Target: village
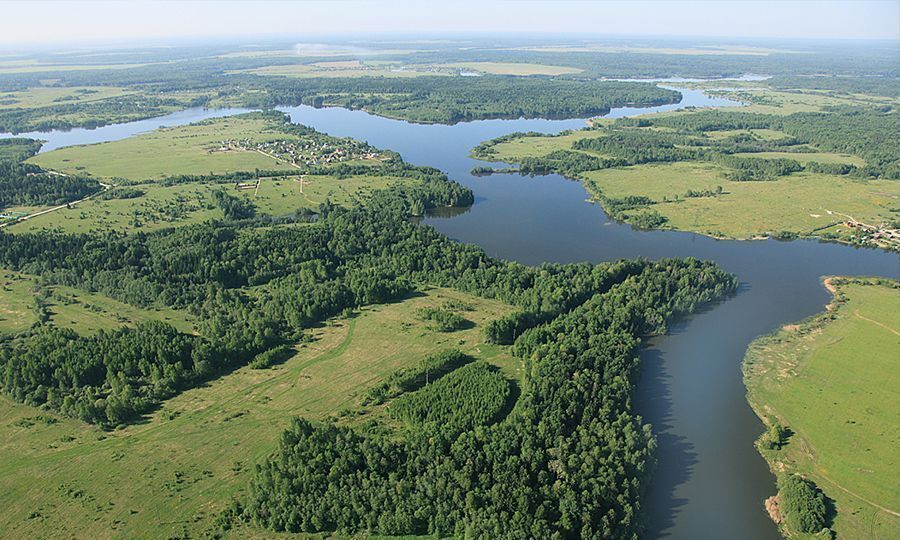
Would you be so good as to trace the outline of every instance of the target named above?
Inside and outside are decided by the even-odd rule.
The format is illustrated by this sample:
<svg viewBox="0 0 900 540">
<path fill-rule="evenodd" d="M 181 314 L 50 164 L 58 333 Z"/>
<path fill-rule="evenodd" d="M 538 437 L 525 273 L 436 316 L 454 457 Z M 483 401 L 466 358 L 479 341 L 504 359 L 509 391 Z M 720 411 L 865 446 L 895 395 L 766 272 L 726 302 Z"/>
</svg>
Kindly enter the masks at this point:
<svg viewBox="0 0 900 540">
<path fill-rule="evenodd" d="M 305 165 L 310 166 L 334 164 L 354 160 L 366 160 L 379 159 L 383 156 L 376 152 L 366 143 L 345 139 L 324 140 L 320 141 L 311 139 L 289 140 L 281 140 L 258 142 L 247 139 L 230 139 L 222 141 L 220 147 L 212 151 L 224 152 L 237 150 L 244 151 L 255 151 L 298 167 Z"/>
</svg>

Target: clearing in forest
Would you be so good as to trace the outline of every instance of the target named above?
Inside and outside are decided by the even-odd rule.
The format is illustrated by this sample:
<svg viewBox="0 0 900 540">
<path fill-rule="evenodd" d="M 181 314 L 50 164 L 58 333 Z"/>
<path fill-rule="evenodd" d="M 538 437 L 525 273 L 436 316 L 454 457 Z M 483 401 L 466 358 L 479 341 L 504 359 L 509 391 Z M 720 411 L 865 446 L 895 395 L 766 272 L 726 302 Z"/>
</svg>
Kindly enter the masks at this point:
<svg viewBox="0 0 900 540">
<path fill-rule="evenodd" d="M 275 447 L 291 416 L 298 415 L 317 420 L 333 418 L 340 423 L 364 422 L 372 413 L 382 417 L 381 408 L 360 408 L 367 390 L 400 368 L 416 366 L 427 355 L 446 348 L 458 348 L 470 356 L 497 366 L 513 384 L 521 377 L 521 364 L 502 347 L 483 343 L 483 324 L 513 311 L 512 306 L 447 289 L 427 289 L 401 302 L 367 307 L 349 319 L 334 320 L 312 331 L 313 342 L 295 346 L 295 355 L 271 369 L 256 370 L 246 367 L 168 400 L 144 422 L 112 432 L 0 397 L 0 503 L 3 507 L 0 528 L 12 537 L 51 537 L 54 530 L 59 537 L 90 536 L 94 538 L 141 537 L 151 530 L 160 537 L 186 533 L 199 537 L 221 510 L 244 491 L 255 466 Z M 420 309 L 448 304 L 468 306 L 463 316 L 474 324 L 454 332 L 438 332 L 419 316 Z M 268 537 L 275 533 L 244 530 L 239 536 Z"/>
</svg>

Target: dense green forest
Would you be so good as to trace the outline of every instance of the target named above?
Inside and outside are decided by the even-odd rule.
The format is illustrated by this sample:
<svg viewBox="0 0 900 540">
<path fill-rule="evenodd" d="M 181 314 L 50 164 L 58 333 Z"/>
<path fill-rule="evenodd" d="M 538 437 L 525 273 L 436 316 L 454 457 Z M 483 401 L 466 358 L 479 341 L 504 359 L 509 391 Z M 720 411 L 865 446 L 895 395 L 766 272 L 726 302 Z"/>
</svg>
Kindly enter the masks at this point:
<svg viewBox="0 0 900 540">
<path fill-rule="evenodd" d="M 109 124 L 155 117 L 186 108 L 204 105 L 209 99 L 203 96 L 190 99 L 137 94 L 116 97 L 85 103 L 65 103 L 39 108 L 22 108 L 0 109 L 0 132 L 20 133 L 53 129 L 69 129 L 77 127 L 92 128 Z"/>
<path fill-rule="evenodd" d="M 524 117 L 575 118 L 605 114 L 610 108 L 630 104 L 649 106 L 677 102 L 681 95 L 676 91 L 659 88 L 652 84 L 602 81 L 586 82 L 526 78 L 486 77 L 471 78 L 449 77 L 421 77 L 410 79 L 382 78 L 305 78 L 302 84 L 282 79 L 265 79 L 264 92 L 248 96 L 242 101 L 246 106 L 267 107 L 288 104 L 333 105 L 355 109 L 365 109 L 376 114 L 418 122 L 451 123 L 489 118 Z"/>
<path fill-rule="evenodd" d="M 527 174 L 544 174 L 555 172 L 573 177 L 586 171 L 641 164 L 700 160 L 716 162 L 733 171 L 727 177 L 732 180 L 766 180 L 803 170 L 855 176 L 900 179 L 900 159 L 891 134 L 900 131 L 900 113 L 858 109 L 850 109 L 824 113 L 799 113 L 783 116 L 714 110 L 681 113 L 648 117 L 620 119 L 609 125 L 596 127 L 597 136 L 576 140 L 569 150 L 558 150 L 541 157 L 524 157 L 518 163 L 520 172 Z M 812 162 L 804 164 L 788 158 L 739 157 L 732 154 L 749 154 L 767 152 L 791 152 L 801 156 L 818 150 L 845 153 L 860 156 L 866 160 L 866 166 Z M 715 131 L 769 129 L 782 131 L 789 136 L 781 139 L 765 140 L 744 133 L 720 138 L 710 137 Z M 474 156 L 491 160 L 495 154 L 494 145 L 522 137 L 539 136 L 535 133 L 519 133 L 505 136 L 482 144 L 473 150 Z"/>
<path fill-rule="evenodd" d="M 404 394 L 392 404 L 392 414 L 420 425 L 399 439 L 373 426 L 360 430 L 296 419 L 283 436 L 275 454 L 259 468 L 243 516 L 271 529 L 297 532 L 370 530 L 382 534 L 430 534 L 501 538 L 555 538 L 578 537 L 637 538 L 641 530 L 640 501 L 653 466 L 653 438 L 648 426 L 642 426 L 631 405 L 641 335 L 664 331 L 667 320 L 727 293 L 735 287 L 735 281 L 711 265 L 690 260 L 669 260 L 645 264 L 639 273 L 596 293 L 574 310 L 522 333 L 513 348 L 526 364 L 524 387 L 514 410 L 503 420 L 495 424 L 503 382 L 479 364 L 465 366 L 412 394 Z"/>
<path fill-rule="evenodd" d="M 21 163 L 40 149 L 40 143 L 27 139 L 9 138 L 11 139 L 0 139 L 0 210 L 10 206 L 19 206 L 59 205 L 79 199 L 101 190 L 100 184 L 95 180 L 82 177 L 50 173 L 34 165 Z"/>
<path fill-rule="evenodd" d="M 108 336 L 85 338 L 38 329 L 6 345 L 1 359 L 4 390 L 20 401 L 46 405 L 92 422 L 108 425 L 130 420 L 166 396 L 249 360 L 255 355 L 302 335 L 303 328 L 350 307 L 386 301 L 410 292 L 416 283 L 426 282 L 449 285 L 512 301 L 531 312 L 556 314 L 570 308 L 599 288 L 643 269 L 644 263 L 621 263 L 605 269 L 588 265 L 551 266 L 536 270 L 487 258 L 480 250 L 448 241 L 430 229 L 407 222 L 411 204 L 403 191 L 380 192 L 367 206 L 347 210 L 325 205 L 316 222 L 302 227 L 266 227 L 270 222 L 263 216 L 252 220 L 247 210 L 234 211 L 231 220 L 145 234 L 86 235 L 48 232 L 0 236 L 0 265 L 38 275 L 49 281 L 100 292 L 136 306 L 162 305 L 187 308 L 201 317 L 201 337 L 190 338 L 178 354 L 149 355 L 137 365 L 122 365 L 112 343 L 120 341 L 154 342 L 167 339 L 169 330 L 143 326 Z M 466 190 L 443 177 L 435 177 L 420 188 L 439 200 L 446 191 Z M 63 343 L 71 352 L 61 357 L 42 353 L 48 342 Z M 56 363 L 71 361 L 74 372 L 65 375 Z M 248 286 L 258 291 L 251 296 L 240 291 Z"/>
</svg>

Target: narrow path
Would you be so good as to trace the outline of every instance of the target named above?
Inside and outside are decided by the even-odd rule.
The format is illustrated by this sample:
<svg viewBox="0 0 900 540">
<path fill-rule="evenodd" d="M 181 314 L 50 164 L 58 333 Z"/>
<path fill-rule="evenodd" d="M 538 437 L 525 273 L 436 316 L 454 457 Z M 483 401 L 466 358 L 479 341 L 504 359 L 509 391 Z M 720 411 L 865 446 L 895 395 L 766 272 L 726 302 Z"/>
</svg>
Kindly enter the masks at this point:
<svg viewBox="0 0 900 540">
<path fill-rule="evenodd" d="M 854 311 L 854 315 L 861 319 L 874 324 L 887 330 L 895 335 L 900 336 L 900 332 L 878 321 L 864 316 L 860 314 L 858 309 Z"/>
<path fill-rule="evenodd" d="M 879 510 L 896 517 L 900 517 L 900 512 L 889 509 L 863 497 L 860 495 L 842 486 L 821 472 L 817 471 L 817 475 L 823 478 L 835 487 L 856 498 L 866 503 Z"/>
<path fill-rule="evenodd" d="M 39 211 L 35 213 L 27 215 L 5 223 L 0 224 L 0 228 L 7 227 L 27 220 L 36 217 L 52 212 L 65 208 L 68 208 L 91 199 L 98 195 L 103 193 L 115 186 L 111 184 L 105 184 L 98 181 L 103 189 L 81 199 Z"/>
</svg>

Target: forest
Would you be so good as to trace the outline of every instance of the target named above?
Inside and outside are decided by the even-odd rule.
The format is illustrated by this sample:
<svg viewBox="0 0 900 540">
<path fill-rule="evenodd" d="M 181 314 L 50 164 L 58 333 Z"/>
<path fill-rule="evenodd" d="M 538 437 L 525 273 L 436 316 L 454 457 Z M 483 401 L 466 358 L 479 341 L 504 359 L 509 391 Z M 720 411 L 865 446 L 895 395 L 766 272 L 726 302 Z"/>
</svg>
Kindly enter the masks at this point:
<svg viewBox="0 0 900 540">
<path fill-rule="evenodd" d="M 576 118 L 605 114 L 610 108 L 630 104 L 649 106 L 676 102 L 681 98 L 678 92 L 657 87 L 651 84 L 607 81 L 586 82 L 529 78 L 483 77 L 420 77 L 409 79 L 375 78 L 304 78 L 302 85 L 282 78 L 262 78 L 246 80 L 248 85 L 260 86 L 260 91 L 242 98 L 243 105 L 253 107 L 270 107 L 289 104 L 306 104 L 316 106 L 338 106 L 353 109 L 364 109 L 375 114 L 417 122 L 453 124 L 459 122 L 492 118 Z"/>
<path fill-rule="evenodd" d="M 559 538 L 592 537 L 637 538 L 642 529 L 640 500 L 653 467 L 653 436 L 634 413 L 631 403 L 641 336 L 664 331 L 668 320 L 733 291 L 735 280 L 709 264 L 691 260 L 669 260 L 644 264 L 639 273 L 603 289 L 595 289 L 588 300 L 571 311 L 521 333 L 513 348 L 526 365 L 523 390 L 514 409 L 500 420 L 503 381 L 480 364 L 470 364 L 413 393 L 403 394 L 389 405 L 391 413 L 420 427 L 406 431 L 401 439 L 373 426 L 360 430 L 296 419 L 283 435 L 276 453 L 258 468 L 249 500 L 239 516 L 278 531 L 300 532 L 369 530 L 381 534 L 428 534 L 500 538 Z M 461 395 L 459 389 L 463 384 L 470 389 Z"/>
<path fill-rule="evenodd" d="M 40 143 L 27 139 L 9 138 L 11 139 L 0 139 L 0 210 L 13 206 L 25 206 L 58 205 L 77 200 L 99 191 L 101 187 L 98 181 L 79 176 L 72 176 L 50 173 L 35 165 L 22 163 L 26 159 L 36 153 L 40 147 Z"/>
<path fill-rule="evenodd" d="M 523 174 L 544 174 L 556 172 L 573 178 L 586 171 L 641 164 L 687 161 L 712 161 L 734 171 L 727 177 L 732 180 L 766 180 L 804 170 L 869 178 L 900 179 L 900 162 L 890 134 L 900 131 L 900 115 L 890 112 L 851 109 L 825 113 L 798 113 L 782 116 L 713 110 L 640 118 L 619 119 L 610 125 L 596 127 L 597 136 L 581 139 L 573 143 L 570 150 L 558 150 L 541 157 L 525 157 L 518 163 Z M 802 154 L 816 151 L 812 147 L 820 150 L 858 155 L 866 160 L 865 166 L 811 162 L 804 164 L 787 158 L 739 157 L 732 154 L 749 154 L 775 151 Z M 781 139 L 764 140 L 741 134 L 720 138 L 710 137 L 715 131 L 769 129 L 782 131 L 789 136 Z M 509 135 L 484 143 L 473 150 L 473 155 L 487 160 L 494 156 L 494 146 L 517 138 L 539 136 L 533 132 Z M 653 127 L 668 129 L 661 132 Z"/>
</svg>

